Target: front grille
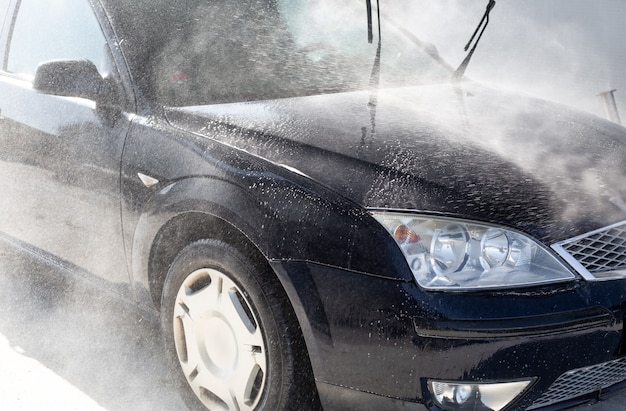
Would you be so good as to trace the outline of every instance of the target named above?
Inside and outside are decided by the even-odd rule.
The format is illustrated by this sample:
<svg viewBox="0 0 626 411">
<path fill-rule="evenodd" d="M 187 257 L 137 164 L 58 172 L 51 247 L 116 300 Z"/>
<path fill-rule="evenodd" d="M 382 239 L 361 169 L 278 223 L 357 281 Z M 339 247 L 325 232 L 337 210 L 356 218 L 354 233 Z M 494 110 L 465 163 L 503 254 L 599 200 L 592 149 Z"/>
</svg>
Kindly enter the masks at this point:
<svg viewBox="0 0 626 411">
<path fill-rule="evenodd" d="M 539 399 L 533 403 L 529 410 L 539 408 L 571 399 L 601 390 L 626 380 L 626 357 L 617 360 L 569 371 L 561 375 Z"/>
<path fill-rule="evenodd" d="M 551 247 L 556 251 L 582 275 L 588 279 L 599 279 L 619 277 L 626 277 L 626 221 L 555 244 Z"/>
</svg>

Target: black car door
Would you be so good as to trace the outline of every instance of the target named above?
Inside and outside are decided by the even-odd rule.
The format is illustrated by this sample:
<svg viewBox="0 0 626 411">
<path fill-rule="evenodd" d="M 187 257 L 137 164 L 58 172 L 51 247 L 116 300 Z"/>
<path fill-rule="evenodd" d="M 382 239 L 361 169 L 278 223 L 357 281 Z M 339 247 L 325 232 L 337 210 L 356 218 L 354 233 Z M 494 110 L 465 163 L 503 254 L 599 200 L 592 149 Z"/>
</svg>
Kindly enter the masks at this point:
<svg viewBox="0 0 626 411">
<path fill-rule="evenodd" d="M 114 58 L 107 43 L 104 26 L 87 0 L 23 0 L 15 2 L 4 24 L 3 37 L 6 41 L 0 76 L 0 229 L 6 237 L 84 274 L 88 273 L 117 284 L 121 290 L 128 290 L 129 277 L 122 242 L 120 215 L 120 158 L 131 115 L 122 108 L 118 110 L 101 110 L 94 100 L 36 92 L 32 82 L 39 64 L 55 60 L 91 60 L 102 76 L 107 76 L 117 90 L 120 102 L 124 96 Z"/>
</svg>

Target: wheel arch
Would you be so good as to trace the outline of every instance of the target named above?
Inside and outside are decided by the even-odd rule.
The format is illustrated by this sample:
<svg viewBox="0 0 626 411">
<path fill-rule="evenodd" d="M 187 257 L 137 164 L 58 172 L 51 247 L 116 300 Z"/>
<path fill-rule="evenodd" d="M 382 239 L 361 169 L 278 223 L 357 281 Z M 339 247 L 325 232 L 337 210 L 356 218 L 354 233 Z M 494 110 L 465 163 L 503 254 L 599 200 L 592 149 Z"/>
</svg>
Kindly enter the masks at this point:
<svg viewBox="0 0 626 411">
<path fill-rule="evenodd" d="M 224 219 L 210 213 L 197 211 L 189 211 L 175 216 L 167 221 L 158 231 L 150 248 L 147 265 L 147 272 L 150 295 L 155 306 L 159 308 L 164 282 L 170 266 L 177 254 L 190 243 L 203 239 L 212 239 L 221 241 L 245 253 L 257 263 L 261 264 L 274 274 L 265 256 L 253 241 L 235 226 Z"/>
<path fill-rule="evenodd" d="M 260 230 L 254 224 L 259 222 L 263 211 L 254 206 L 255 202 L 251 195 L 236 184 L 221 179 L 202 177 L 190 177 L 170 181 L 157 187 L 149 196 L 145 195 L 124 218 L 127 235 L 127 250 L 131 274 L 131 278 L 137 299 L 158 309 L 164 281 L 170 266 L 177 254 L 188 244 L 201 239 L 215 239 L 245 251 L 260 261 L 267 261 L 257 244 L 261 240 Z"/>
</svg>

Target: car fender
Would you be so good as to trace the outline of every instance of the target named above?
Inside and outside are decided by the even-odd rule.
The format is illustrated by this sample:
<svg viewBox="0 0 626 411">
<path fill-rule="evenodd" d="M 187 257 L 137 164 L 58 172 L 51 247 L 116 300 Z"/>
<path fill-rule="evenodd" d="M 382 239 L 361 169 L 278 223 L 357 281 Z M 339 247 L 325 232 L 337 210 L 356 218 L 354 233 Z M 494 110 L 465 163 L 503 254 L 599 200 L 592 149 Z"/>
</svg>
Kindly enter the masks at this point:
<svg viewBox="0 0 626 411">
<path fill-rule="evenodd" d="M 364 211 L 336 198 L 332 201 L 301 185 L 270 172 L 246 175 L 243 180 L 233 181 L 205 176 L 184 178 L 167 184 L 154 194 L 139 214 L 132 238 L 131 267 L 133 282 L 139 289 L 150 290 L 154 301 L 157 297 L 153 290 L 162 279 L 152 271 L 165 272 L 164 264 L 170 264 L 178 248 L 203 237 L 214 237 L 253 247 L 268 261 L 307 261 L 377 276 L 406 280 L 410 279 L 404 260 L 386 232 Z M 160 250 L 158 245 L 165 234 L 173 246 L 171 250 Z M 163 258 L 154 255 L 165 251 Z"/>
</svg>

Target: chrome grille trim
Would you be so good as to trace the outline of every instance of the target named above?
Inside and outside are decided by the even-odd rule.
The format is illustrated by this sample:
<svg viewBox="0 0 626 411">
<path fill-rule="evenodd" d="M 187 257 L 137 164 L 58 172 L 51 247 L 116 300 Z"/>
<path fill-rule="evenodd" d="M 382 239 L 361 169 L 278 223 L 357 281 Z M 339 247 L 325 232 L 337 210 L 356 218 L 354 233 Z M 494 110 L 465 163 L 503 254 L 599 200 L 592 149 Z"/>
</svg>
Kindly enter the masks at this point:
<svg viewBox="0 0 626 411">
<path fill-rule="evenodd" d="M 626 220 L 555 244 L 551 247 L 585 279 L 594 281 L 618 278 L 626 278 Z"/>
<path fill-rule="evenodd" d="M 619 383 L 626 380 L 626 357 L 616 360 L 568 371 L 561 375 L 539 399 L 534 402 L 527 410 L 543 407 L 592 393 Z"/>
</svg>

